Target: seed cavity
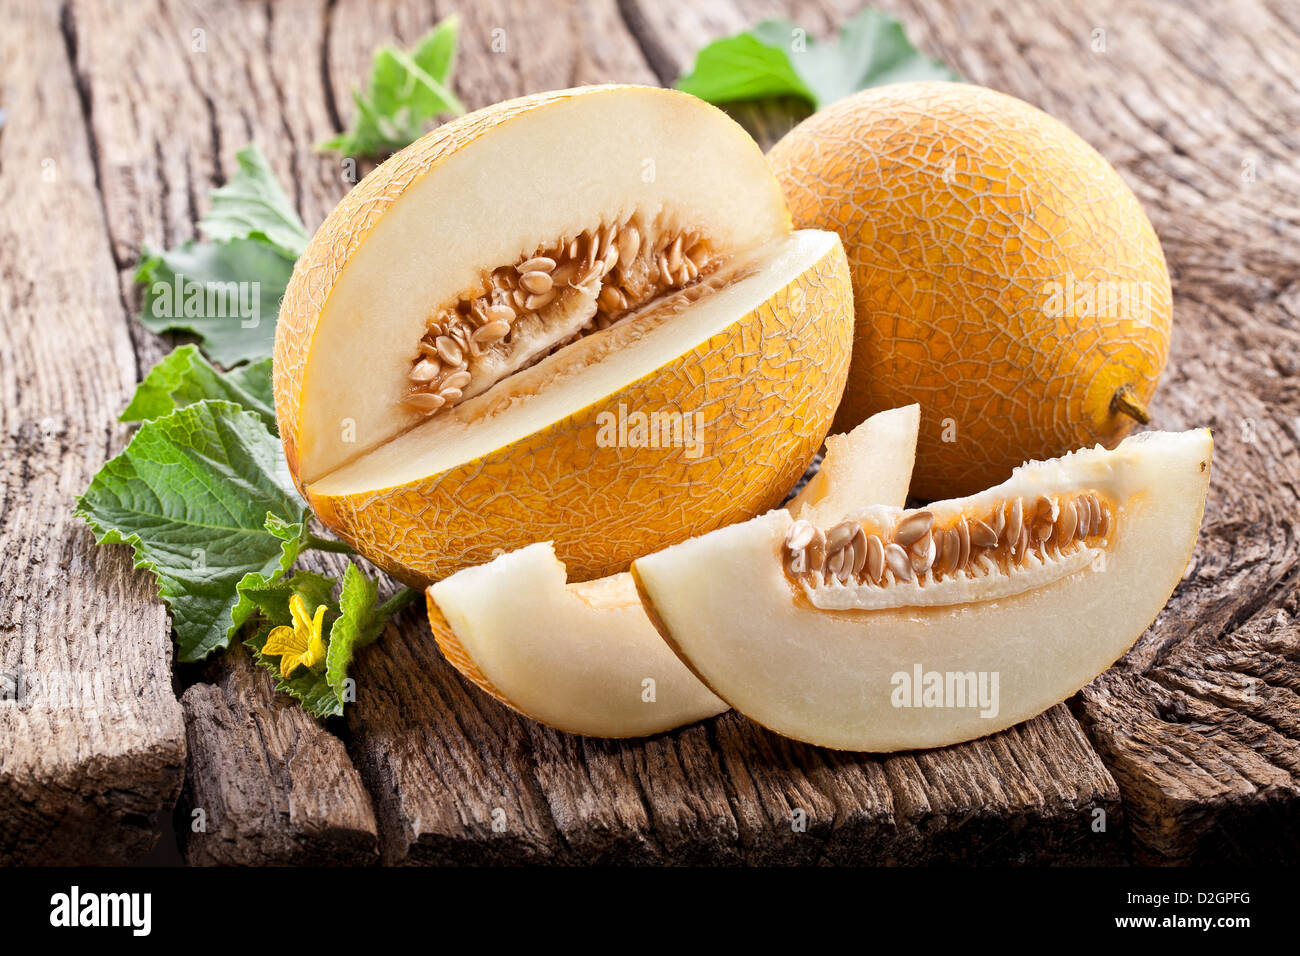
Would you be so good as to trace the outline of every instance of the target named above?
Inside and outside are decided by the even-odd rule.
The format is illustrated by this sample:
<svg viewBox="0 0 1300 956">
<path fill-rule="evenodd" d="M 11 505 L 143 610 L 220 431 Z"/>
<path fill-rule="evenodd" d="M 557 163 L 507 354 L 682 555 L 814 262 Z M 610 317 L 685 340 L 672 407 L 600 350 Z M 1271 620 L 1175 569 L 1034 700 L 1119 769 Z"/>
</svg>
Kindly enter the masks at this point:
<svg viewBox="0 0 1300 956">
<path fill-rule="evenodd" d="M 961 515 L 938 526 L 933 511 L 905 512 L 891 529 L 866 527 L 855 521 L 841 521 L 824 532 L 807 520 L 794 521 L 783 545 L 783 567 L 816 606 L 831 609 L 865 609 L 952 604 L 1003 597 L 1038 587 L 1088 566 L 1105 546 L 1113 524 L 1113 507 L 1100 492 L 1053 497 L 1043 496 L 1032 502 L 1028 516 L 1022 498 L 996 504 L 987 514 Z M 971 585 L 978 582 L 978 594 L 972 595 Z"/>
<path fill-rule="evenodd" d="M 709 288 L 706 280 L 718 273 L 722 261 L 709 240 L 694 230 L 647 220 L 638 214 L 618 222 L 603 223 L 576 236 L 562 237 L 547 247 L 483 274 L 476 288 L 464 291 L 453 304 L 438 309 L 426 320 L 426 331 L 414 351 L 402 407 L 428 415 L 479 394 L 509 375 L 539 361 L 578 338 L 604 331 L 625 317 L 652 303 L 676 311 L 693 300 L 676 296 Z"/>
</svg>

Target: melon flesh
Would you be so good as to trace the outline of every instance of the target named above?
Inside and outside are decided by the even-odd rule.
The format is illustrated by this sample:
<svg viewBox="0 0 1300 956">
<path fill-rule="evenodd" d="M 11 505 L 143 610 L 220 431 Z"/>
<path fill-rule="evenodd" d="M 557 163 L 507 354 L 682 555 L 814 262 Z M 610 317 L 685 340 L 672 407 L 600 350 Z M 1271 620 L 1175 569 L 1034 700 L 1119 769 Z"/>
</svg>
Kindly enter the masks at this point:
<svg viewBox="0 0 1300 956">
<path fill-rule="evenodd" d="M 906 501 L 915 459 L 920 420 L 920 405 L 914 404 L 876 413 L 847 433 L 827 436 L 823 466 L 787 506 L 792 517 L 829 525 L 867 503 L 903 507 Z"/>
<path fill-rule="evenodd" d="M 637 560 L 631 569 L 652 617 L 682 658 L 724 700 L 762 725 L 792 738 L 843 750 L 882 751 L 941 746 L 986 735 L 1029 718 L 1072 695 L 1121 656 L 1158 614 L 1179 581 L 1194 548 L 1207 493 L 1212 444 L 1208 429 L 1178 433 L 1150 432 L 1126 439 L 1115 450 L 1085 449 L 1051 461 L 1027 463 L 1002 484 L 974 496 L 931 504 L 936 525 L 963 515 L 985 514 L 1003 502 L 1092 492 L 1111 502 L 1111 521 L 1087 565 L 1064 570 L 1026 560 L 1018 587 L 1008 589 L 996 573 L 956 575 L 947 595 L 932 601 L 926 588 L 943 584 L 933 576 L 922 584 L 813 589 L 818 600 L 838 595 L 843 610 L 815 606 L 808 590 L 785 572 L 783 551 L 794 520 L 785 509 L 702 536 Z M 894 526 L 908 515 L 891 509 L 863 508 L 854 516 L 865 525 Z M 897 587 L 894 605 L 855 610 Z"/>
<path fill-rule="evenodd" d="M 420 422 L 420 415 L 400 410 L 415 345 L 423 335 L 425 319 L 478 281 L 485 270 L 508 265 L 557 240 L 601 224 L 633 217 L 702 232 L 724 257 L 749 251 L 791 230 L 784 201 L 762 155 L 742 129 L 699 100 L 678 93 L 647 88 L 617 87 L 571 96 L 561 93 L 488 128 L 501 113 L 483 112 L 484 132 L 439 162 L 435 172 L 413 181 L 359 244 L 321 305 L 302 383 L 298 472 L 308 484 Z"/>
<path fill-rule="evenodd" d="M 467 569 L 427 588 L 432 612 L 441 616 L 463 650 L 496 695 L 522 713 L 562 730 L 594 736 L 619 737 L 648 735 L 721 713 L 728 706 L 700 683 L 662 641 L 643 610 L 628 573 L 580 584 L 566 584 L 566 570 L 547 541 L 502 556 L 486 565 Z"/>
<path fill-rule="evenodd" d="M 624 737 L 653 734 L 715 715 L 728 708 L 674 654 L 647 617 L 631 575 L 623 573 L 584 583 L 566 583 L 566 570 L 548 541 L 505 554 L 486 564 L 464 570 L 427 588 L 430 622 L 441 649 L 454 666 L 491 695 L 524 714 L 562 730 L 591 736 Z M 880 488 L 884 506 L 904 504 L 916 437 L 917 407 L 878 413 L 835 445 L 855 450 L 856 455 L 828 454 L 822 469 L 823 479 L 800 494 L 809 509 L 829 504 L 831 489 L 855 488 L 861 495 Z"/>
</svg>

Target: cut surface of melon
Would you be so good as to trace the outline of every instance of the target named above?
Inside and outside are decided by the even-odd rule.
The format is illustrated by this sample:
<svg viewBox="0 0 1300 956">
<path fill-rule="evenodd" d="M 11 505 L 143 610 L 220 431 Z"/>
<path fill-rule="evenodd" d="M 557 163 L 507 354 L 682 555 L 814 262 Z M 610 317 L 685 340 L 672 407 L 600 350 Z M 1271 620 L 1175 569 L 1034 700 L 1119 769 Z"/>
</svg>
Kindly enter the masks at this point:
<svg viewBox="0 0 1300 956">
<path fill-rule="evenodd" d="M 444 471 L 510 445 L 580 409 L 587 408 L 665 366 L 774 300 L 838 249 L 839 239 L 829 232 L 801 231 L 771 241 L 735 260 L 733 279 L 694 301 L 648 309 L 593 335 L 588 335 L 507 378 L 488 391 L 420 423 L 355 460 L 308 484 L 309 492 L 326 497 L 386 489 Z"/>
<path fill-rule="evenodd" d="M 562 730 L 593 736 L 618 737 L 649 735 L 721 713 L 728 706 L 700 683 L 662 640 L 644 612 L 630 576 L 625 573 L 581 584 L 566 584 L 566 572 L 549 543 L 537 543 L 502 556 L 488 564 L 464 570 L 427 588 L 432 625 L 445 654 L 459 669 L 494 696 L 528 716 Z"/>
<path fill-rule="evenodd" d="M 481 281 L 482 272 L 509 265 L 556 240 L 635 215 L 703 233 L 722 256 L 748 251 L 790 230 L 781 193 L 752 139 L 712 107 L 684 94 L 647 88 L 610 87 L 532 98 L 503 120 L 505 103 L 477 120 L 463 118 L 465 141 L 405 188 L 350 256 L 321 303 L 303 379 L 298 452 L 302 477 L 309 483 L 412 426 L 421 416 L 400 410 L 412 358 L 429 316 Z M 454 128 L 430 135 L 454 135 Z"/>
<path fill-rule="evenodd" d="M 803 489 L 786 505 L 793 518 L 830 524 L 868 503 L 901 508 L 905 505 L 914 464 L 920 419 L 920 405 L 914 404 L 874 414 L 847 433 L 830 435 L 826 438 L 824 464 Z"/>
<path fill-rule="evenodd" d="M 583 583 L 566 583 L 566 572 L 549 541 L 525 547 L 431 585 L 426 591 L 431 627 L 444 655 L 461 673 L 499 701 L 556 728 L 589 736 L 622 737 L 652 734 L 715 715 L 728 707 L 694 676 L 665 643 L 646 614 L 630 574 L 622 573 Z M 874 487 L 894 497 L 879 499 L 882 504 L 903 504 L 910 477 L 908 442 L 916 443 L 916 406 L 879 413 L 842 438 L 855 455 L 829 454 L 824 462 L 825 480 L 805 496 L 810 505 L 827 504 L 821 493 L 850 487 L 867 496 Z M 904 454 L 895 450 L 901 440 Z"/>
<path fill-rule="evenodd" d="M 959 569 L 939 571 L 924 535 L 905 548 L 910 566 L 887 567 L 877 582 L 868 571 L 844 579 L 791 561 L 790 543 L 805 539 L 783 508 L 636 560 L 631 571 L 659 629 L 693 670 L 724 700 L 767 728 L 793 738 L 838 749 L 884 751 L 948 745 L 1005 729 L 1069 697 L 1120 657 L 1156 617 L 1184 573 L 1194 547 L 1207 494 L 1212 446 L 1208 429 L 1178 433 L 1150 432 L 1128 438 L 1113 450 L 1085 449 L 1051 461 L 1026 463 L 1003 484 L 967 498 L 936 502 L 921 511 L 865 507 L 851 514 L 853 523 L 884 541 L 908 540 L 919 526 L 933 539 L 965 522 L 1002 523 L 994 548 L 972 549 Z M 1020 529 L 1040 527 L 1009 542 L 1016 502 Z M 1098 503 L 1083 526 L 1076 522 L 1091 501 Z"/>
</svg>

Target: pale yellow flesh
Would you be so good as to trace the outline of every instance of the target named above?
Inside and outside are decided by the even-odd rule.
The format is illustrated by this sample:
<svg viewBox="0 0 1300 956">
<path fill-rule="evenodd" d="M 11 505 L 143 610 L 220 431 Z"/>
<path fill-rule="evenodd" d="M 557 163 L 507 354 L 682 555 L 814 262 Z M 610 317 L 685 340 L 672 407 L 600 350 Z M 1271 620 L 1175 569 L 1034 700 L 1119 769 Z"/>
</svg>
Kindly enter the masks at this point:
<svg viewBox="0 0 1300 956">
<path fill-rule="evenodd" d="M 873 415 L 848 433 L 827 436 L 823 466 L 787 507 L 793 518 L 829 525 L 867 503 L 902 508 L 906 502 L 915 457 L 920 418 L 920 405 L 912 404 Z"/>
<path fill-rule="evenodd" d="M 762 304 L 823 258 L 840 240 L 832 233 L 806 229 L 774 240 L 752 252 L 753 266 L 742 277 L 661 320 L 641 323 L 634 319 L 575 342 L 535 365 L 511 376 L 491 390 L 439 414 L 308 485 L 313 492 L 323 495 L 340 495 L 379 490 L 433 475 L 501 448 L 610 395 L 697 346 Z"/>
<path fill-rule="evenodd" d="M 645 614 L 629 574 L 622 574 L 584 585 L 566 585 L 566 573 L 549 543 L 538 543 L 503 556 L 484 566 L 468 569 L 430 587 L 429 592 L 470 657 L 496 689 L 520 711 L 551 726 L 586 735 L 620 737 L 652 734 L 720 713 L 728 707 L 699 682 L 663 642 Z"/>
<path fill-rule="evenodd" d="M 420 421 L 415 413 L 395 413 L 426 317 L 472 287 L 482 273 L 606 221 L 625 221 L 634 213 L 702 231 L 724 254 L 743 252 L 790 231 L 784 201 L 760 151 L 742 129 L 713 107 L 673 91 L 627 87 L 587 94 L 523 113 L 469 143 L 408 189 L 355 252 L 323 304 L 303 383 L 300 453 L 302 477 L 309 483 Z"/>
<path fill-rule="evenodd" d="M 1207 429 L 1182 433 L 1147 433 L 1128 439 L 1113 451 L 1085 450 L 1055 461 L 1026 465 L 1004 484 L 972 498 L 932 505 L 938 515 L 995 500 L 1074 490 L 1101 490 L 1119 502 L 1105 560 L 1046 586 L 1003 599 L 954 606 L 830 612 L 810 607 L 782 571 L 781 550 L 793 519 L 782 509 L 638 559 L 632 569 L 676 648 L 711 688 L 738 710 L 772 730 L 808 742 L 846 750 L 883 751 L 942 746 L 998 731 L 1035 715 L 1071 695 L 1120 657 L 1158 614 L 1181 577 L 1195 544 L 1208 485 L 1212 441 Z M 919 675 L 922 690 L 935 673 L 953 688 L 985 685 L 986 706 L 960 706 L 956 693 L 931 699 L 950 706 L 899 706 Z"/>
<path fill-rule="evenodd" d="M 460 572 L 427 589 L 467 654 L 496 691 L 521 712 L 560 729 L 591 736 L 624 737 L 652 734 L 712 716 L 728 708 L 672 653 L 646 615 L 630 574 L 620 574 L 583 584 L 566 584 L 566 572 L 549 543 L 538 543 L 507 554 L 487 564 Z M 881 503 L 902 505 L 910 479 L 911 454 L 896 454 L 895 443 L 901 438 L 907 444 L 907 409 L 879 413 L 844 437 L 858 457 L 829 456 L 823 466 L 829 480 L 817 486 L 822 489 L 848 487 L 867 488 L 870 481 L 894 497 Z M 881 470 L 871 480 L 862 467 L 862 460 L 876 462 Z M 823 504 L 815 490 L 807 499 L 814 505 Z M 914 415 L 909 438 L 914 448 L 916 431 Z"/>
</svg>

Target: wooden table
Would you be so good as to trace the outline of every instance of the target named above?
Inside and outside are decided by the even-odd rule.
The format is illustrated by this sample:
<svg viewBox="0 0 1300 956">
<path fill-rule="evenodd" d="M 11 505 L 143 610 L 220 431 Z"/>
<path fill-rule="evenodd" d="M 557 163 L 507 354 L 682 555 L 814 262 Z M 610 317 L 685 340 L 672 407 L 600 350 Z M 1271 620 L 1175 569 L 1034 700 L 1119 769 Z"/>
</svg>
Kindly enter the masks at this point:
<svg viewBox="0 0 1300 956">
<path fill-rule="evenodd" d="M 645 741 L 609 742 L 558 734 L 495 705 L 442 662 L 418 610 L 407 613 L 358 662 L 359 702 L 322 726 L 272 693 L 266 675 L 241 656 L 174 670 L 166 613 L 123 547 L 99 548 L 71 513 L 73 497 L 130 436 L 114 419 L 141 376 L 170 346 L 141 328 L 132 274 L 142 241 L 170 246 L 192 236 L 209 190 L 233 173 L 235 150 L 255 140 L 313 227 L 348 189 L 338 159 L 312 150 L 351 117 L 350 88 L 367 76 L 372 49 L 385 40 L 409 45 L 451 8 L 448 3 L 294 0 L 260 4 L 72 1 L 11 4 L 0 34 L 0 230 L 2 506 L 0 510 L 0 676 L 67 674 L 100 690 L 93 701 L 0 701 L 0 862 L 131 861 L 149 852 L 172 807 L 185 858 L 192 863 L 319 862 L 1180 862 L 1300 860 L 1300 245 L 1300 7 L 1280 0 L 1203 4 L 1197 12 L 1171 2 L 886 2 L 922 48 L 952 63 L 967 79 L 1021 96 L 1066 121 L 1114 163 L 1144 203 L 1162 239 L 1174 279 L 1176 331 L 1171 362 L 1152 410 L 1161 428 L 1214 427 L 1214 481 L 1197 554 L 1172 602 L 1130 654 L 1068 703 L 1002 734 L 944 750 L 880 757 L 839 754 L 783 741 L 733 714 Z M 610 80 L 670 84 L 704 42 L 782 12 L 823 36 L 858 4 L 583 0 L 575 3 L 466 3 L 456 87 L 470 108 L 535 90 Z M 741 110 L 761 140 L 781 131 L 779 115 Z M 506 51 L 487 52 L 496 29 Z"/>
</svg>

